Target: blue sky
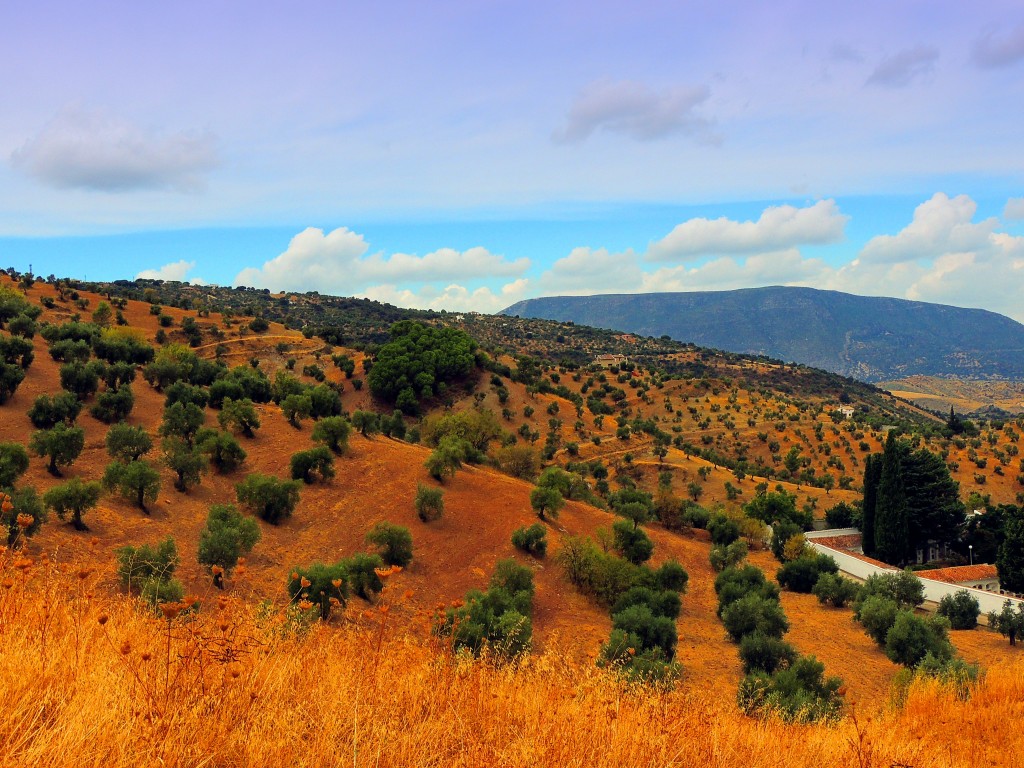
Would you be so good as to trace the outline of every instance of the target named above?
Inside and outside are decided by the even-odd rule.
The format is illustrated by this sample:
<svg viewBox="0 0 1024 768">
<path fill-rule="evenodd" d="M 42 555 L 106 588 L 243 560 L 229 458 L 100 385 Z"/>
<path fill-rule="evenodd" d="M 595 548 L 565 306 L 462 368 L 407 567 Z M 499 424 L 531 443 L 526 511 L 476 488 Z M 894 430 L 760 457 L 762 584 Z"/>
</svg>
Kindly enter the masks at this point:
<svg viewBox="0 0 1024 768">
<path fill-rule="evenodd" d="M 1024 102 L 1024 7 L 1018 2 L 736 2 L 536 3 L 532 2 L 346 3 L 177 2 L 172 4 L 44 2 L 0 7 L 0 265 L 95 279 L 146 276 L 369 296 L 409 306 L 494 311 L 522 298 L 549 294 L 720 289 L 773 284 L 805 285 L 987 308 L 1024 319 L 1024 149 L 1019 135 Z"/>
</svg>

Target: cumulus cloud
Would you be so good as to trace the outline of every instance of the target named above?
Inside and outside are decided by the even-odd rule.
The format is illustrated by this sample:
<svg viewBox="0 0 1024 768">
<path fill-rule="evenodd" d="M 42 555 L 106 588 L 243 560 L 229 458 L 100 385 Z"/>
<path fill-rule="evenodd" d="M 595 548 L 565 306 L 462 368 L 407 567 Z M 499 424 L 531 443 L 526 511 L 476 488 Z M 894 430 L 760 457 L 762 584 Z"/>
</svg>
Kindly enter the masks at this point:
<svg viewBox="0 0 1024 768">
<path fill-rule="evenodd" d="M 309 227 L 292 238 L 286 251 L 259 267 L 246 268 L 235 277 L 235 284 L 269 288 L 273 290 L 318 291 L 329 293 L 353 294 L 362 291 L 371 285 L 392 286 L 401 281 L 408 283 L 438 282 L 455 280 L 466 281 L 482 278 L 519 277 L 531 266 L 528 258 L 508 260 L 479 246 L 462 251 L 449 248 L 442 248 L 422 256 L 397 253 L 388 256 L 378 253 L 367 255 L 369 245 L 363 236 L 344 227 L 325 233 L 322 229 Z"/>
<path fill-rule="evenodd" d="M 179 261 L 167 264 L 157 269 L 149 269 L 140 271 L 136 276 L 136 279 L 143 279 L 173 281 L 184 281 L 187 275 L 195 266 L 197 262 L 181 260 Z M 191 282 L 197 282 L 201 283 L 203 281 L 193 278 Z"/>
<path fill-rule="evenodd" d="M 102 111 L 76 107 L 62 111 L 19 149 L 13 152 L 10 159 L 13 167 L 52 187 L 85 189 L 116 193 L 144 189 L 172 189 L 178 191 L 194 191 L 203 187 L 205 175 L 218 164 L 215 139 L 210 134 L 182 132 L 164 135 L 146 130 Z"/>
<path fill-rule="evenodd" d="M 911 84 L 914 80 L 931 74 L 939 57 L 939 51 L 933 47 L 925 46 L 919 46 L 914 48 L 908 49 L 887 57 L 880 62 L 867 80 L 867 84 L 893 88 L 905 87 Z"/>
<path fill-rule="evenodd" d="M 605 131 L 641 141 L 650 141 L 674 135 L 682 135 L 713 143 L 719 140 L 710 121 L 696 113 L 697 108 L 709 99 L 710 91 L 706 86 L 689 88 L 679 87 L 655 91 L 641 83 L 626 81 L 598 81 L 584 88 L 570 109 L 565 126 L 553 134 L 557 142 L 580 143 L 598 131 Z"/>
<path fill-rule="evenodd" d="M 1004 218 L 1011 221 L 1019 221 L 1024 220 L 1024 198 L 1010 198 L 1007 202 L 1004 208 L 1003 215 Z"/>
<path fill-rule="evenodd" d="M 360 297 L 373 299 L 399 306 L 411 308 L 456 311 L 475 311 L 487 313 L 495 313 L 524 298 L 529 283 L 527 279 L 521 278 L 501 286 L 497 291 L 485 286 L 471 289 L 459 284 L 450 284 L 441 289 L 427 285 L 416 291 L 390 284 L 372 286 L 359 294 Z"/>
<path fill-rule="evenodd" d="M 1024 59 L 1024 24 L 1021 24 L 1004 36 L 998 36 L 993 32 L 989 32 L 978 39 L 975 43 L 972 50 L 972 58 L 975 64 L 983 68 L 999 68 L 1011 66 Z"/>
<path fill-rule="evenodd" d="M 621 253 L 610 252 L 605 248 L 593 249 L 586 247 L 573 248 L 568 256 L 558 260 L 541 276 L 542 291 L 547 295 L 583 295 L 591 293 L 626 292 L 639 289 L 643 279 L 643 272 L 636 254 L 631 250 Z"/>
<path fill-rule="evenodd" d="M 986 248 L 991 244 L 994 231 L 998 224 L 997 219 L 991 218 L 978 223 L 972 221 L 977 208 L 976 204 L 968 195 L 961 195 L 951 198 L 943 193 L 936 193 L 933 197 L 916 208 L 911 223 L 896 235 L 882 235 L 872 238 L 865 246 L 861 254 L 863 260 L 871 262 L 893 263 L 918 259 L 935 258 L 945 253 L 973 251 Z"/>
<path fill-rule="evenodd" d="M 822 200 L 809 207 L 799 208 L 789 205 L 767 207 L 757 221 L 737 221 L 723 217 L 717 219 L 695 218 L 679 224 L 664 238 L 651 244 L 646 257 L 651 261 L 687 261 L 710 255 L 733 255 L 777 251 L 802 245 L 834 243 L 841 240 L 849 217 L 841 213 L 834 200 Z"/>
</svg>

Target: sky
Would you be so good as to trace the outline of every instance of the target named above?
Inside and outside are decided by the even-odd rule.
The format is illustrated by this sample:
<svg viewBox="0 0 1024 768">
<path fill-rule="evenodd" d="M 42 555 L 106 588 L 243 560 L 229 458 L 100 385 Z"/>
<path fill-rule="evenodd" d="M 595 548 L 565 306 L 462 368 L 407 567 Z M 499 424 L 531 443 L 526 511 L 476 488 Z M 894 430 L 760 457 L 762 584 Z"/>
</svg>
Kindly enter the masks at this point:
<svg viewBox="0 0 1024 768">
<path fill-rule="evenodd" d="M 768 285 L 799 285 L 984 308 L 1024 321 L 1024 8 L 1018 0 L 825 3 L 806 0 L 685 2 L 397 2 L 182 0 L 172 3 L 38 1 L 0 4 L 0 267 L 97 280 L 149 277 L 367 297 L 411 307 L 494 312 L 524 298 L 548 295 L 732 289 Z"/>
</svg>

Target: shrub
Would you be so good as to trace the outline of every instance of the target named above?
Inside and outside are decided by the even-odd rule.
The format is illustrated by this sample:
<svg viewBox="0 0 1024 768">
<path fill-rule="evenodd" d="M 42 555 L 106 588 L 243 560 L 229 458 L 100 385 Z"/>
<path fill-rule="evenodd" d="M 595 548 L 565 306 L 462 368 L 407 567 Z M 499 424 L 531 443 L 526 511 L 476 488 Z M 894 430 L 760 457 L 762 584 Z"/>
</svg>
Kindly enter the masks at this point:
<svg viewBox="0 0 1024 768">
<path fill-rule="evenodd" d="M 710 521 L 711 515 L 707 509 L 694 503 L 688 503 L 684 509 L 682 516 L 684 523 L 694 528 L 701 529 L 706 529 Z"/>
<path fill-rule="evenodd" d="M 838 567 L 832 557 L 822 554 L 800 557 L 785 563 L 780 567 L 777 573 L 777 579 L 780 585 L 794 592 L 811 593 L 821 574 L 838 572 Z"/>
<path fill-rule="evenodd" d="M 736 566 L 744 560 L 748 553 L 748 546 L 744 540 L 737 540 L 728 545 L 716 545 L 711 548 L 709 555 L 710 564 L 715 572 L 720 572 L 727 568 Z"/>
<path fill-rule="evenodd" d="M 421 521 L 426 523 L 440 519 L 444 510 L 443 493 L 441 489 L 418 484 L 414 504 L 417 513 Z"/>
<path fill-rule="evenodd" d="M 205 527 L 200 531 L 198 549 L 198 562 L 211 568 L 214 585 L 223 590 L 225 576 L 229 574 L 238 562 L 239 558 L 248 553 L 261 538 L 261 532 L 258 524 L 253 518 L 241 515 L 234 505 L 214 504 L 209 511 Z"/>
<path fill-rule="evenodd" d="M 287 584 L 287 590 L 291 600 L 297 603 L 303 598 L 318 607 L 321 620 L 328 620 L 334 607 L 344 608 L 349 596 L 348 574 L 344 562 L 329 565 L 317 562 L 305 568 L 293 568 Z"/>
<path fill-rule="evenodd" d="M 893 601 L 901 608 L 916 608 L 924 602 L 924 588 L 919 578 L 912 572 L 907 570 L 896 573 L 873 574 L 866 579 L 862 587 L 858 603 L 862 602 L 869 597 L 876 595 L 884 597 Z M 855 604 L 855 609 L 859 616 L 859 606 Z"/>
<path fill-rule="evenodd" d="M 73 424 L 81 410 L 81 403 L 76 396 L 68 391 L 54 396 L 43 394 L 37 397 L 28 413 L 29 418 L 34 426 L 39 429 L 49 429 L 59 423 Z"/>
<path fill-rule="evenodd" d="M 292 514 L 299 500 L 300 483 L 296 480 L 284 481 L 273 476 L 253 473 L 236 485 L 236 496 L 239 504 L 268 523 L 276 525 Z"/>
<path fill-rule="evenodd" d="M 721 546 L 726 546 L 740 538 L 740 529 L 738 523 L 725 515 L 719 514 L 714 514 L 709 520 L 707 524 L 707 529 L 710 534 L 712 543 Z"/>
<path fill-rule="evenodd" d="M 564 499 L 557 489 L 552 487 L 540 486 L 531 491 L 530 500 L 531 506 L 541 520 L 545 520 L 547 515 L 554 519 L 558 517 L 561 509 L 564 505 Z"/>
<path fill-rule="evenodd" d="M 802 535 L 802 528 L 793 522 L 783 521 L 773 525 L 770 547 L 773 554 L 779 562 L 784 562 L 786 558 L 785 546 L 793 537 Z"/>
<path fill-rule="evenodd" d="M 908 667 L 914 667 L 929 654 L 938 661 L 949 660 L 954 654 L 948 638 L 949 621 L 941 616 L 932 616 L 926 619 L 918 616 L 907 610 L 902 610 L 898 614 L 892 626 L 887 632 L 885 642 L 885 653 L 890 660 Z"/>
<path fill-rule="evenodd" d="M 766 635 L 758 630 L 744 636 L 740 642 L 739 653 L 745 674 L 759 671 L 770 675 L 779 668 L 791 666 L 799 656 L 792 645 L 779 638 Z"/>
<path fill-rule="evenodd" d="M 198 447 L 190 445 L 183 440 L 173 437 L 167 437 L 162 442 L 162 448 L 164 455 L 164 462 L 176 475 L 174 486 L 176 490 L 184 493 L 200 483 L 201 475 L 207 468 L 207 459 Z"/>
<path fill-rule="evenodd" d="M 7 548 L 14 549 L 21 539 L 33 536 L 47 519 L 46 508 L 33 487 L 29 486 L 14 490 L 6 493 L 0 488 L 0 525 L 6 533 Z"/>
<path fill-rule="evenodd" d="M 140 460 L 136 460 L 126 463 L 115 461 L 108 465 L 105 471 L 102 483 L 105 490 L 118 492 L 123 496 L 133 501 L 145 513 L 150 514 L 145 504 L 156 500 L 160 487 L 160 476 L 158 472 L 145 462 Z"/>
<path fill-rule="evenodd" d="M 880 645 L 884 645 L 888 631 L 894 624 L 901 609 L 895 601 L 887 597 L 876 594 L 866 597 L 860 605 L 857 617 L 864 628 L 866 633 Z"/>
<path fill-rule="evenodd" d="M 413 537 L 407 528 L 381 521 L 375 524 L 366 535 L 366 541 L 381 548 L 379 553 L 384 562 L 389 565 L 396 565 L 404 568 L 410 563 L 413 557 Z"/>
<path fill-rule="evenodd" d="M 64 483 L 50 488 L 44 495 L 43 500 L 47 508 L 54 511 L 61 520 L 66 520 L 70 515 L 72 523 L 76 530 L 83 531 L 89 530 L 82 519 L 83 514 L 98 503 L 101 491 L 101 484 L 97 482 L 84 482 L 78 478 L 72 478 Z"/>
<path fill-rule="evenodd" d="M 764 716 L 777 715 L 787 722 L 809 723 L 820 720 L 832 721 L 838 718 L 842 710 L 842 699 L 838 692 L 843 682 L 837 677 L 824 678 L 824 665 L 812 656 L 798 658 L 791 666 L 778 669 L 771 675 L 761 672 L 755 672 L 746 676 L 741 682 L 738 690 L 737 699 L 740 708 L 745 714 Z"/>
<path fill-rule="evenodd" d="M 536 478 L 540 470 L 540 458 L 537 452 L 531 446 L 518 444 L 501 448 L 496 454 L 495 463 L 499 470 L 514 477 L 525 480 L 532 480 Z"/>
<path fill-rule="evenodd" d="M 196 436 L 196 444 L 199 450 L 207 456 L 210 462 L 219 473 L 230 473 L 239 467 L 247 457 L 246 452 L 231 434 L 210 429 L 201 429 Z"/>
<path fill-rule="evenodd" d="M 856 522 L 858 515 L 857 509 L 853 506 L 845 502 L 841 502 L 826 510 L 825 515 L 825 519 L 829 528 L 845 528 L 852 527 Z"/>
<path fill-rule="evenodd" d="M 733 602 L 747 595 L 755 595 L 772 600 L 777 600 L 779 595 L 779 589 L 777 585 L 767 582 L 763 572 L 754 565 L 748 564 L 738 567 L 726 568 L 716 577 L 714 585 L 719 602 L 718 614 L 720 618 L 725 608 Z"/>
<path fill-rule="evenodd" d="M 973 629 L 977 626 L 977 620 L 980 613 L 979 600 L 966 590 L 959 590 L 955 594 L 942 596 L 938 606 L 937 613 L 949 620 L 952 629 L 960 630 Z"/>
<path fill-rule="evenodd" d="M 291 476 L 293 480 L 301 480 L 308 484 L 313 483 L 318 477 L 324 481 L 334 478 L 333 455 L 327 447 L 319 446 L 293 454 L 290 461 Z"/>
<path fill-rule="evenodd" d="M 769 599 L 757 594 L 749 594 L 734 601 L 723 609 L 721 618 L 728 634 L 734 642 L 739 642 L 747 635 L 757 631 L 766 636 L 780 638 L 790 627 L 778 600 Z"/>
<path fill-rule="evenodd" d="M 96 402 L 90 410 L 90 414 L 95 418 L 105 423 L 110 424 L 126 419 L 132 411 L 135 401 L 131 386 L 126 384 L 114 389 L 108 389 L 98 395 Z"/>
<path fill-rule="evenodd" d="M 347 451 L 348 441 L 352 426 L 343 416 L 328 416 L 320 420 L 315 426 L 312 433 L 312 439 L 325 445 L 334 453 L 340 455 Z"/>
<path fill-rule="evenodd" d="M 218 417 L 218 422 L 223 430 L 239 430 L 247 437 L 254 437 L 254 430 L 261 428 L 261 422 L 252 400 L 248 398 L 234 399 L 230 397 L 225 397 L 222 402 L 222 407 Z"/>
<path fill-rule="evenodd" d="M 60 382 L 63 389 L 72 393 L 81 400 L 85 400 L 97 391 L 99 383 L 99 376 L 103 369 L 103 364 L 94 361 L 86 364 L 76 362 L 68 363 L 61 366 L 60 371 Z"/>
<path fill-rule="evenodd" d="M 301 420 L 310 416 L 312 412 L 312 398 L 307 394 L 290 394 L 281 401 L 280 405 L 282 412 L 293 427 L 299 428 Z"/>
<path fill-rule="evenodd" d="M 839 608 L 844 606 L 855 599 L 859 591 L 858 585 L 836 573 L 821 573 L 811 592 L 818 598 L 819 603 Z"/>
<path fill-rule="evenodd" d="M 19 366 L 0 361 L 0 405 L 6 403 L 14 394 L 25 377 L 25 371 Z"/>
<path fill-rule="evenodd" d="M 512 533 L 511 542 L 515 547 L 536 557 L 543 558 L 546 554 L 547 548 L 546 529 L 541 523 L 536 523 L 530 526 L 518 528 Z"/>
<path fill-rule="evenodd" d="M 639 565 L 649 560 L 653 553 L 654 544 L 642 529 L 635 526 L 627 520 L 618 520 L 613 525 L 613 538 L 615 549 L 628 561 L 635 565 Z"/>
<path fill-rule="evenodd" d="M 0 488 L 12 488 L 20 476 L 26 472 L 29 466 L 29 457 L 25 448 L 22 444 L 14 442 L 2 442 L 0 446 Z"/>
<path fill-rule="evenodd" d="M 141 588 L 144 582 L 150 579 L 161 581 L 170 581 L 179 563 L 179 559 L 175 542 L 171 536 L 154 545 L 144 544 L 137 547 L 125 546 L 114 551 L 118 564 L 117 573 L 123 587 L 130 591 Z"/>
</svg>

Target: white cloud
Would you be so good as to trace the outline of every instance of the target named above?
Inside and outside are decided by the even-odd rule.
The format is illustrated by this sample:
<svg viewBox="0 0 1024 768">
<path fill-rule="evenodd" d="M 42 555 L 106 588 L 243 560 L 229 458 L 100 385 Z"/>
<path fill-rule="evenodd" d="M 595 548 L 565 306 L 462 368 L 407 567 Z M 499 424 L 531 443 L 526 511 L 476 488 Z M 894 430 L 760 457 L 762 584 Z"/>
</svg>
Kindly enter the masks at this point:
<svg viewBox="0 0 1024 768">
<path fill-rule="evenodd" d="M 524 298 L 528 282 L 524 277 L 502 286 L 497 292 L 488 287 L 480 287 L 472 290 L 460 284 L 451 284 L 441 289 L 427 285 L 415 291 L 390 284 L 372 286 L 359 294 L 358 296 L 410 308 L 457 311 L 474 311 L 486 313 L 495 313 Z"/>
<path fill-rule="evenodd" d="M 1006 36 L 999 38 L 992 32 L 985 34 L 975 42 L 972 52 L 973 62 L 983 68 L 1000 68 L 1010 66 L 1024 59 L 1024 23 L 1009 32 Z"/>
<path fill-rule="evenodd" d="M 994 231 L 998 224 L 997 219 L 991 218 L 978 223 L 971 222 L 978 206 L 968 195 L 962 195 L 952 198 L 940 192 L 916 208 L 911 223 L 896 235 L 882 235 L 872 238 L 865 246 L 861 254 L 863 261 L 891 263 L 919 259 L 935 258 L 945 253 L 971 251 L 985 248 L 991 244 Z"/>
<path fill-rule="evenodd" d="M 867 84 L 893 88 L 905 87 L 911 84 L 914 80 L 931 74 L 939 57 L 939 51 L 933 47 L 925 46 L 919 46 L 911 49 L 904 50 L 883 59 L 874 70 L 867 80 Z"/>
<path fill-rule="evenodd" d="M 766 208 L 758 220 L 741 222 L 725 218 L 713 219 L 695 218 L 679 224 L 664 238 L 651 244 L 646 257 L 651 261 L 688 261 L 711 255 L 735 255 L 782 250 L 802 245 L 832 243 L 842 240 L 848 217 L 840 212 L 834 200 L 822 200 L 809 207 L 801 208 L 785 205 Z"/>
<path fill-rule="evenodd" d="M 273 290 L 316 291 L 349 295 L 365 290 L 371 285 L 392 286 L 398 282 L 419 283 L 520 276 L 530 267 L 530 259 L 522 258 L 510 261 L 479 246 L 462 251 L 449 248 L 442 248 L 422 256 L 398 253 L 388 256 L 378 253 L 367 256 L 369 246 L 363 236 L 343 227 L 325 234 L 322 229 L 310 227 L 293 237 L 287 250 L 258 268 L 252 267 L 242 270 L 235 278 L 235 284 L 269 288 Z"/>
<path fill-rule="evenodd" d="M 166 264 L 157 269 L 149 269 L 140 271 L 135 277 L 139 279 L 161 280 L 168 281 L 185 281 L 187 275 L 195 266 L 197 262 L 181 260 L 180 261 Z M 189 278 L 190 282 L 197 284 L 206 284 L 201 278 Z"/>
<path fill-rule="evenodd" d="M 543 274 L 540 280 L 540 287 L 546 295 L 582 295 L 590 293 L 627 292 L 638 289 L 644 276 L 636 254 L 631 250 L 621 253 L 610 252 L 605 248 L 595 249 L 579 247 L 572 250 L 569 255 L 555 262 L 550 269 Z"/>
<path fill-rule="evenodd" d="M 1024 197 L 1020 198 L 1010 198 L 1005 205 L 1003 213 L 1004 218 L 1011 221 L 1019 221 L 1024 220 Z"/>
<path fill-rule="evenodd" d="M 179 191 L 193 191 L 202 188 L 205 175 L 219 164 L 214 139 L 210 134 L 179 132 L 167 136 L 151 132 L 102 111 L 77 107 L 63 110 L 39 132 L 11 154 L 11 165 L 49 186 L 119 192 L 143 189 L 173 189 Z"/>
<path fill-rule="evenodd" d="M 708 99 L 710 92 L 706 86 L 687 88 L 670 88 L 657 92 L 638 82 L 605 80 L 592 83 L 583 89 L 570 109 L 565 126 L 554 134 L 555 141 L 570 143 L 582 142 L 598 131 L 606 131 L 641 141 L 660 139 L 675 134 L 694 137 L 700 140 L 714 143 L 720 140 L 714 133 L 710 121 L 696 113 L 697 108 Z"/>
</svg>

